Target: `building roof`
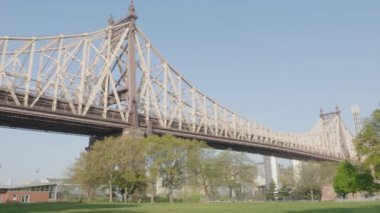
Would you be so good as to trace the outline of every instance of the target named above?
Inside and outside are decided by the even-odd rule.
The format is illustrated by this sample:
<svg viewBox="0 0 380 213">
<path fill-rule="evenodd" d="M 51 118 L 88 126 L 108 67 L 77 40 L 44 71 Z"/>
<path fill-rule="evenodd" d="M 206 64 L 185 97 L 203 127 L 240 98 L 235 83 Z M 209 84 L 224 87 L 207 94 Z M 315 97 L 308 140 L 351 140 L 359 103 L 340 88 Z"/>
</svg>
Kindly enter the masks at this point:
<svg viewBox="0 0 380 213">
<path fill-rule="evenodd" d="M 51 178 L 42 178 L 42 179 L 31 182 L 31 184 L 62 184 L 68 182 L 68 180 L 67 179 Z"/>
<path fill-rule="evenodd" d="M 44 186 L 59 185 L 56 183 L 41 183 L 39 184 L 30 184 L 20 185 L 16 185 L 10 186 L 0 187 L 0 189 L 15 189 L 22 188 L 35 187 Z"/>
<path fill-rule="evenodd" d="M 66 179 L 50 178 L 41 178 L 43 179 L 32 181 L 31 183 L 19 185 L 10 185 L 6 186 L 4 185 L 0 186 L 0 189 L 14 189 L 21 188 L 34 187 L 45 186 L 56 185 L 60 185 L 67 181 Z"/>
</svg>

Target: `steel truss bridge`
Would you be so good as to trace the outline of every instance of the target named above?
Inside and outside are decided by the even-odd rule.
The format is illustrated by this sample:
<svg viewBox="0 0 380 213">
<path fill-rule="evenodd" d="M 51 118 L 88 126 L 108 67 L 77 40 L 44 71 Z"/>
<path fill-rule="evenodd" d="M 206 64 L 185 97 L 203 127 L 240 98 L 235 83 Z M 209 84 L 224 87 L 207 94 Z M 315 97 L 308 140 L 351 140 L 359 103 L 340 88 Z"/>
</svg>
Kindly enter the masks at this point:
<svg viewBox="0 0 380 213">
<path fill-rule="evenodd" d="M 211 146 L 222 149 L 229 147 L 237 150 L 296 159 L 309 159 L 338 161 L 344 159 L 356 160 L 356 154 L 352 142 L 353 136 L 346 128 L 340 116 L 339 110 L 333 113 L 321 114 L 318 122 L 309 132 L 298 134 L 275 131 L 239 115 L 223 106 L 200 91 L 182 76 L 160 53 L 135 23 L 136 17 L 133 4 L 131 5 L 128 17 L 118 22 L 110 20 L 107 28 L 91 33 L 42 37 L 0 37 L 0 125 L 4 126 L 87 135 L 97 137 L 119 134 L 131 130 L 144 131 L 145 134 L 167 134 L 206 141 Z"/>
</svg>

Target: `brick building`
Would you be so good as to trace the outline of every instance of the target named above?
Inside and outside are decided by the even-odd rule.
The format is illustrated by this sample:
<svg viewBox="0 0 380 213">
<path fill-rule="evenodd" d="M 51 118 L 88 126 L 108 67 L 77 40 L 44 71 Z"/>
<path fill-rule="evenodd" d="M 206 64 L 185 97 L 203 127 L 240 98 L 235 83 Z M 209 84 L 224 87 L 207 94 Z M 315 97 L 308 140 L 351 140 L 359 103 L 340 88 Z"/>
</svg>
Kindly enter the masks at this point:
<svg viewBox="0 0 380 213">
<path fill-rule="evenodd" d="M 9 203 L 27 203 L 50 202 L 75 201 L 79 201 L 87 198 L 87 195 L 83 188 L 81 184 L 70 183 L 70 181 L 65 179 L 44 178 L 37 181 L 31 182 L 30 184 L 15 186 L 0 186 L 0 204 Z M 95 192 L 96 199 L 107 199 L 108 197 L 107 193 L 103 189 L 103 187 L 99 187 Z"/>
<path fill-rule="evenodd" d="M 19 186 L 14 186 L 0 187 L 0 203 L 31 203 L 44 202 L 57 201 L 57 193 L 58 183 L 41 183 L 39 184 L 31 184 Z"/>
</svg>

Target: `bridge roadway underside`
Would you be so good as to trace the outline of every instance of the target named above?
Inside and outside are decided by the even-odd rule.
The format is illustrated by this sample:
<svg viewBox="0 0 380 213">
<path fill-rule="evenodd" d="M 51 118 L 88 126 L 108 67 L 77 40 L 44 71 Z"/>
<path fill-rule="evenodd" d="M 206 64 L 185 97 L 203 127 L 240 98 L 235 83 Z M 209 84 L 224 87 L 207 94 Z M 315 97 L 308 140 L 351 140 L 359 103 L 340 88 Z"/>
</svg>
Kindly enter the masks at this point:
<svg viewBox="0 0 380 213">
<path fill-rule="evenodd" d="M 0 102 L 0 126 L 15 128 L 19 128 L 52 132 L 67 133 L 72 134 L 94 136 L 102 136 L 122 134 L 123 130 L 129 127 L 128 124 L 121 122 L 91 118 L 63 113 L 32 109 L 24 107 L 2 105 Z"/>
<path fill-rule="evenodd" d="M 109 135 L 121 135 L 123 131 L 131 127 L 123 122 L 111 120 L 104 120 L 60 113 L 38 110 L 23 107 L 9 106 L 0 104 L 0 126 L 35 130 L 73 134 L 89 136 L 96 136 L 100 138 Z M 202 140 L 206 142 L 210 146 L 214 148 L 223 150 L 228 149 L 245 152 L 280 157 L 288 159 L 311 160 L 338 161 L 340 159 L 313 154 L 299 150 L 295 150 L 282 147 L 277 147 L 272 145 L 238 140 L 195 133 L 173 129 L 155 127 L 154 124 L 151 132 L 158 135 L 168 134 L 184 138 Z M 142 126 L 141 129 L 145 131 L 146 127 Z"/>
<path fill-rule="evenodd" d="M 221 137 L 211 136 L 202 134 L 198 134 L 170 129 L 153 128 L 153 133 L 159 135 L 169 134 L 175 136 L 184 138 L 195 139 L 204 141 L 211 147 L 221 150 L 230 149 L 236 151 L 245 152 L 255 154 L 260 154 L 270 156 L 274 156 L 287 159 L 305 160 L 326 161 L 336 161 L 338 162 L 342 160 L 332 157 L 324 156 L 310 153 L 299 150 L 290 149 L 288 148 L 275 146 L 268 144 L 249 142 L 241 140 L 237 140 Z"/>
</svg>

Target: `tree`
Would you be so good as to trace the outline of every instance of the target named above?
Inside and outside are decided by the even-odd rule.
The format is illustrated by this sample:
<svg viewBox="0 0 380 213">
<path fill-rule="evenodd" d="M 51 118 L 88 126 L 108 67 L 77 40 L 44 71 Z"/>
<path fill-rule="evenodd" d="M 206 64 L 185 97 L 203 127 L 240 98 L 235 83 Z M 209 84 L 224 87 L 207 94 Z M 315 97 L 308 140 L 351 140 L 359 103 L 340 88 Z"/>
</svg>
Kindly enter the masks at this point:
<svg viewBox="0 0 380 213">
<path fill-rule="evenodd" d="M 192 151 L 189 157 L 188 163 L 189 169 L 194 178 L 195 183 L 201 185 L 206 199 L 210 199 L 210 194 L 215 193 L 218 183 L 220 179 L 221 172 L 220 171 L 220 165 L 218 162 L 215 150 L 211 149 L 206 149 L 204 144 L 200 144 L 200 146 Z"/>
<path fill-rule="evenodd" d="M 93 146 L 89 153 L 88 163 L 91 164 L 95 174 L 102 183 L 107 183 L 109 191 L 109 202 L 113 202 L 113 183 L 112 185 L 113 178 L 113 174 L 117 168 L 116 161 L 118 157 L 117 154 L 117 144 L 118 138 L 112 137 L 108 137 L 103 140 L 97 142 Z"/>
<path fill-rule="evenodd" d="M 343 161 L 338 165 L 337 172 L 333 179 L 333 186 L 336 193 L 340 195 L 345 199 L 347 194 L 350 193 L 354 193 L 358 191 L 357 177 L 358 173 L 355 167 L 350 163 L 346 161 Z"/>
<path fill-rule="evenodd" d="M 152 141 L 156 141 L 161 139 L 159 137 L 155 135 L 151 135 L 144 140 L 144 145 L 146 152 L 146 159 L 145 157 L 147 171 L 148 175 L 147 176 L 147 185 L 148 185 L 147 189 L 149 190 L 151 203 L 154 203 L 154 197 L 156 194 L 156 184 L 158 179 L 159 173 L 159 164 L 157 164 L 156 159 L 160 156 L 156 154 L 156 146 L 158 146 L 158 144 L 152 143 Z"/>
<path fill-rule="evenodd" d="M 132 137 L 125 137 L 115 140 L 113 145 L 118 147 L 115 152 L 116 159 L 115 159 L 114 163 L 117 167 L 117 169 L 114 173 L 114 184 L 119 186 L 124 196 L 124 202 L 127 202 L 128 196 L 129 194 L 133 194 L 136 190 L 137 191 L 141 192 L 145 190 L 146 186 L 145 163 L 145 158 L 144 154 L 145 152 L 143 144 L 141 139 L 137 139 Z"/>
<path fill-rule="evenodd" d="M 287 200 L 290 195 L 292 192 L 293 188 L 291 186 L 287 185 L 282 185 L 278 192 L 278 196 L 279 200 Z"/>
<path fill-rule="evenodd" d="M 356 183 L 358 192 L 359 191 L 365 191 L 370 193 L 371 194 L 375 191 L 376 187 L 375 185 L 373 176 L 371 174 L 370 170 L 364 168 L 360 168 L 356 177 Z"/>
<path fill-rule="evenodd" d="M 255 167 L 252 165 L 250 160 L 246 154 L 242 153 L 234 152 L 228 150 L 219 154 L 218 159 L 219 164 L 220 162 L 220 167 L 223 184 L 228 187 L 229 191 L 229 198 L 232 199 L 233 191 L 238 189 L 242 187 L 243 183 L 247 183 L 253 185 L 253 180 L 255 171 Z"/>
<path fill-rule="evenodd" d="M 266 200 L 270 201 L 275 200 L 275 189 L 276 185 L 274 181 L 272 179 L 269 186 L 269 189 L 267 189 L 265 194 L 266 196 Z"/>
<path fill-rule="evenodd" d="M 364 161 L 364 165 L 368 168 L 372 170 L 374 176 L 378 181 L 380 178 L 380 109 L 376 109 L 371 115 L 364 126 L 360 133 L 355 137 L 354 142 L 357 151 L 359 155 Z"/>
<path fill-rule="evenodd" d="M 319 164 L 312 162 L 307 162 L 309 163 L 304 163 L 302 164 L 302 168 L 300 174 L 300 179 L 298 183 L 298 189 L 302 191 L 302 190 L 306 190 L 310 194 L 310 198 L 311 200 L 315 200 L 315 193 L 316 191 L 320 191 L 321 181 L 320 170 L 321 172 L 320 166 Z"/>
<path fill-rule="evenodd" d="M 140 140 L 132 137 L 125 136 L 120 138 L 113 137 L 109 137 L 95 143 L 89 152 L 82 154 L 83 156 L 77 160 L 72 169 L 72 177 L 78 181 L 78 182 L 86 184 L 90 186 L 98 186 L 104 184 L 108 184 L 109 192 L 109 202 L 112 202 L 113 198 L 113 187 L 115 183 L 119 184 L 124 190 L 124 196 L 126 199 L 128 191 L 127 187 L 132 185 L 132 189 L 136 187 L 132 184 L 136 183 L 140 183 L 143 179 L 145 175 L 144 154 L 143 146 L 140 142 Z"/>
<path fill-rule="evenodd" d="M 137 173 L 126 171 L 122 171 L 116 170 L 113 175 L 114 179 L 113 180 L 113 184 L 118 186 L 119 187 L 122 194 L 123 194 L 123 198 L 124 202 L 127 202 L 128 198 L 129 195 L 133 195 L 137 192 L 141 194 L 144 193 L 146 188 L 147 188 L 147 184 L 146 177 L 144 173 Z"/>
<path fill-rule="evenodd" d="M 76 159 L 74 164 L 69 168 L 68 175 L 69 179 L 76 183 L 81 184 L 83 188 L 87 194 L 88 200 L 90 200 L 91 201 L 94 195 L 96 188 L 100 186 L 101 182 L 98 176 L 92 167 L 92 165 L 88 160 L 89 156 L 89 152 L 82 152 L 79 157 L 79 158 Z"/>
<path fill-rule="evenodd" d="M 331 185 L 336 171 L 336 163 L 332 162 L 302 162 L 301 170 L 300 174 L 300 178 L 296 184 L 296 192 L 300 195 L 312 200 L 318 199 L 322 199 L 322 188 L 327 185 Z"/>
<path fill-rule="evenodd" d="M 173 203 L 173 190 L 180 188 L 184 184 L 186 177 L 187 168 L 186 168 L 189 151 L 191 148 L 191 146 L 195 146 L 198 141 L 192 141 L 183 139 L 168 135 L 165 135 L 160 137 L 156 136 L 151 136 L 145 139 L 146 143 L 149 148 L 149 157 L 151 162 L 149 165 L 149 170 L 154 177 L 157 173 L 162 179 L 162 185 L 168 189 L 169 193 L 169 197 L 170 203 Z"/>
<path fill-rule="evenodd" d="M 289 167 L 280 173 L 279 180 L 281 184 L 281 186 L 278 192 L 278 196 L 280 200 L 285 200 L 290 196 L 294 189 L 296 184 L 295 181 L 294 176 L 294 172 L 292 168 L 293 167 Z"/>
</svg>

